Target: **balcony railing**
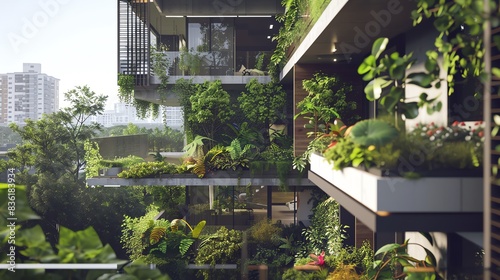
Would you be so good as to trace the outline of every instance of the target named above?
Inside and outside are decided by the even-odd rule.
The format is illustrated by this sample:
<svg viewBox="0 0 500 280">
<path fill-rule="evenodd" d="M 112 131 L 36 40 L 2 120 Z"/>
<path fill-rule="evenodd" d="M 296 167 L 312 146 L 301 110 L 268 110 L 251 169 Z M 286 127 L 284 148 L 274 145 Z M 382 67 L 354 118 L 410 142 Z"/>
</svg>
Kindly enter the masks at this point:
<svg viewBox="0 0 500 280">
<path fill-rule="evenodd" d="M 236 60 L 234 57 L 234 52 L 230 51 L 212 51 L 208 52 L 164 51 L 167 64 L 167 76 L 240 76 L 244 75 L 257 76 L 267 76 L 267 71 L 257 70 L 250 70 L 244 73 L 243 69 L 254 69 L 257 62 L 257 56 L 262 54 L 270 58 L 271 52 L 255 52 L 240 51 L 236 52 Z"/>
</svg>

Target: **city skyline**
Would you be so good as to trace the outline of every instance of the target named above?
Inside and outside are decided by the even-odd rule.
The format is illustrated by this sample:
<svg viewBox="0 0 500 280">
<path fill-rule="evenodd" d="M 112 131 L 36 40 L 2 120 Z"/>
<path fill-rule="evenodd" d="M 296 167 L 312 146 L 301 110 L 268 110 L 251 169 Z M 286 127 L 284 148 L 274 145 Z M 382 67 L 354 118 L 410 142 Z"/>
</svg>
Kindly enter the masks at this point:
<svg viewBox="0 0 500 280">
<path fill-rule="evenodd" d="M 116 83 L 117 63 L 117 56 L 116 43 L 117 33 L 116 2 L 91 0 L 87 1 L 65 0 L 27 0 L 23 1 L 1 1 L 0 6 L 0 59 L 0 73 L 21 72 L 23 63 L 42 63 L 42 72 L 60 79 L 60 108 L 66 105 L 62 94 L 78 86 L 88 85 L 94 92 L 108 96 L 107 109 L 113 108 L 113 104 L 120 101 L 117 96 L 118 87 Z"/>
</svg>

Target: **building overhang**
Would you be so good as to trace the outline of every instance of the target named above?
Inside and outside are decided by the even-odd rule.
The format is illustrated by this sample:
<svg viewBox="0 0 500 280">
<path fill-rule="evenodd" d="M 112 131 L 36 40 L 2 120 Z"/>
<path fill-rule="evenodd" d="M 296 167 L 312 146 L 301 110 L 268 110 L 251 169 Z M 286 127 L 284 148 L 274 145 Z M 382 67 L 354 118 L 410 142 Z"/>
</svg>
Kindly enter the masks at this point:
<svg viewBox="0 0 500 280">
<path fill-rule="evenodd" d="M 292 54 L 289 58 L 281 73 L 281 79 L 290 80 L 293 72 L 292 70 L 295 64 L 319 64 L 358 63 L 371 49 L 372 44 L 377 38 L 384 37 L 391 38 L 410 30 L 413 25 L 410 12 L 416 8 L 415 1 L 407 0 L 391 0 L 387 1 L 365 0 L 339 0 L 331 1 L 315 24 L 306 35 L 300 44 L 291 50 Z"/>
</svg>

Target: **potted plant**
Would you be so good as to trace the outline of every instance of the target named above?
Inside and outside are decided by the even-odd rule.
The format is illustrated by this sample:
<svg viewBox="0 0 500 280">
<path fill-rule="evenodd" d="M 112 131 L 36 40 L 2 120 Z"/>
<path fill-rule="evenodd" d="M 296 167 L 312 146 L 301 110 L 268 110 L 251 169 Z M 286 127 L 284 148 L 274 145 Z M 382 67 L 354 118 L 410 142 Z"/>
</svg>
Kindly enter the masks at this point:
<svg viewBox="0 0 500 280">
<path fill-rule="evenodd" d="M 482 188 L 476 187 L 482 183 L 482 177 L 474 177 L 474 171 L 480 170 L 482 147 L 481 130 L 469 130 L 459 124 L 454 124 L 449 127 L 440 127 L 429 125 L 408 135 L 397 131 L 395 127 L 380 120 L 365 120 L 353 126 L 347 137 L 337 139 L 322 155 L 311 154 L 311 171 L 375 212 L 482 212 Z M 465 176 L 464 171 L 471 171 L 471 175 Z"/>
<path fill-rule="evenodd" d="M 124 222 L 122 228 L 121 242 L 129 255 L 131 261 L 142 261 L 146 263 L 155 264 L 163 271 L 166 271 L 172 277 L 176 277 L 176 279 L 185 279 L 179 276 L 183 273 L 178 267 L 186 267 L 189 262 L 194 258 L 194 242 L 199 239 L 201 233 L 205 226 L 206 222 L 201 220 L 194 228 L 182 219 L 175 219 L 171 221 L 166 220 L 160 217 L 162 213 L 154 206 L 150 206 L 144 216 L 136 218 L 125 216 Z"/>
</svg>

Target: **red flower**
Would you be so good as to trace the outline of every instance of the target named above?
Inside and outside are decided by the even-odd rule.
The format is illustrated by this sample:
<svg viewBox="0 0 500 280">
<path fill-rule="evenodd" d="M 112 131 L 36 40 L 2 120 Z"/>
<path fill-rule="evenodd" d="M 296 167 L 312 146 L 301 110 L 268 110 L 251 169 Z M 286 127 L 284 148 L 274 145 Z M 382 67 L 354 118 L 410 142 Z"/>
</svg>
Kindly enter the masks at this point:
<svg viewBox="0 0 500 280">
<path fill-rule="evenodd" d="M 452 126 L 456 126 L 460 123 L 458 121 L 454 121 L 452 124 Z"/>
<path fill-rule="evenodd" d="M 314 261 L 309 263 L 311 265 L 317 265 L 321 266 L 324 265 L 325 261 L 324 259 L 325 257 L 325 253 L 323 250 L 320 255 L 310 254 L 310 257 L 315 260 Z"/>
<path fill-rule="evenodd" d="M 465 126 L 466 125 L 465 122 L 461 122 L 460 124 L 461 126 Z"/>
<path fill-rule="evenodd" d="M 483 131 L 479 131 L 478 134 L 479 137 L 484 137 L 484 132 Z"/>
</svg>

